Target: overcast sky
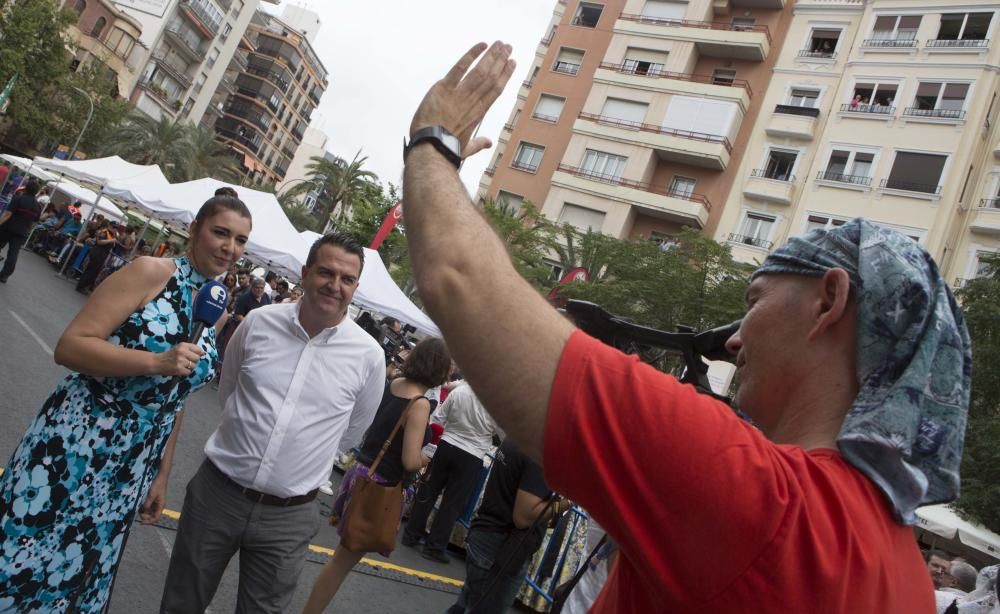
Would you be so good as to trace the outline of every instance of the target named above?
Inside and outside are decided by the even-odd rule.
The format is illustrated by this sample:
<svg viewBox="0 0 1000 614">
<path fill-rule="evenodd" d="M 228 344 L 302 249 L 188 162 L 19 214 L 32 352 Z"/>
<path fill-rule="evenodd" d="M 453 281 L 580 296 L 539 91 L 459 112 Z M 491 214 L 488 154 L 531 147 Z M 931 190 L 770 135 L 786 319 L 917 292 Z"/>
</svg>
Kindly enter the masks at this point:
<svg viewBox="0 0 1000 614">
<path fill-rule="evenodd" d="M 329 73 L 329 84 L 311 124 L 328 134 L 327 150 L 350 161 L 359 149 L 368 157 L 367 168 L 377 173 L 382 181 L 399 185 L 402 168 L 402 138 L 407 135 L 411 117 L 427 89 L 448 70 L 467 49 L 477 42 L 500 39 L 512 45 L 517 67 L 505 91 L 486 118 L 478 134 L 496 140 L 515 101 L 519 85 L 526 77 L 538 42 L 543 36 L 557 0 L 382 0 L 378 1 L 298 0 L 277 6 L 261 3 L 266 11 L 280 13 L 285 4 L 302 5 L 320 15 L 322 25 L 313 47 Z M 491 152 L 483 152 L 466 162 L 461 175 L 470 192 L 475 190 L 482 173 L 491 158 Z"/>
</svg>

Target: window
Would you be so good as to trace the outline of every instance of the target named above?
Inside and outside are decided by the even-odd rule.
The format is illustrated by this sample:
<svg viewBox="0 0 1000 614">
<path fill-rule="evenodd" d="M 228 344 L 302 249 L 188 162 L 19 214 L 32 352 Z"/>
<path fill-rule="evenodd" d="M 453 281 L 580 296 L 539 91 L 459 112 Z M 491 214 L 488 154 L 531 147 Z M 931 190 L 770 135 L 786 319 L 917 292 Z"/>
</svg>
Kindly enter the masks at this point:
<svg viewBox="0 0 1000 614">
<path fill-rule="evenodd" d="M 568 224 L 582 231 L 595 230 L 599 232 L 604 224 L 605 213 L 600 211 L 572 204 L 565 203 L 558 217 L 558 224 Z"/>
<path fill-rule="evenodd" d="M 74 3 L 73 10 L 80 16 L 86 9 L 87 4 L 85 0 L 78 0 Z"/>
<path fill-rule="evenodd" d="M 764 178 L 780 181 L 792 181 L 798 152 L 778 149 L 771 149 L 768 154 L 765 166 L 762 171 L 755 174 Z"/>
<path fill-rule="evenodd" d="M 735 31 L 752 31 L 757 19 L 750 17 L 733 17 L 731 21 Z"/>
<path fill-rule="evenodd" d="M 712 83 L 716 85 L 731 86 L 734 84 L 736 76 L 736 71 L 732 69 L 715 68 L 713 72 L 712 79 Z"/>
<path fill-rule="evenodd" d="M 886 43 L 897 42 L 914 43 L 921 20 L 921 16 L 917 15 L 911 16 L 901 16 L 890 15 L 876 17 L 872 35 L 872 40 Z M 903 46 L 913 46 L 911 45 L 899 45 Z"/>
<path fill-rule="evenodd" d="M 135 41 L 132 37 L 119 28 L 113 27 L 104 44 L 116 54 L 123 58 L 127 58 L 134 47 Z"/>
<path fill-rule="evenodd" d="M 593 179 L 604 180 L 612 182 L 617 182 L 621 177 L 627 161 L 627 157 L 594 150 L 586 149 L 581 166 L 582 173 Z"/>
<path fill-rule="evenodd" d="M 937 38 L 938 41 L 954 41 L 973 40 L 984 41 L 988 33 L 993 13 L 958 13 L 956 14 L 943 14 Z"/>
<path fill-rule="evenodd" d="M 660 246 L 661 250 L 667 251 L 679 243 L 679 239 L 677 236 L 653 230 L 655 231 L 650 231 L 649 240 Z"/>
<path fill-rule="evenodd" d="M 207 67 L 213 67 L 219 57 L 220 53 L 219 49 L 214 47 L 210 50 L 206 59 Z"/>
<path fill-rule="evenodd" d="M 686 0 L 677 1 L 657 0 L 647 0 L 644 5 L 640 15 L 658 20 L 684 20 L 688 8 L 688 4 Z"/>
<path fill-rule="evenodd" d="M 835 57 L 841 31 L 836 29 L 814 29 L 811 33 L 807 45 L 807 49 L 800 53 L 801 56 L 816 58 L 831 58 Z"/>
<path fill-rule="evenodd" d="M 197 78 L 192 89 L 192 93 L 196 95 L 200 92 L 204 85 L 207 80 L 207 76 L 202 72 Z"/>
<path fill-rule="evenodd" d="M 679 96 L 672 96 L 666 114 L 663 124 L 665 128 L 698 133 L 711 136 L 730 137 L 738 127 L 740 115 L 736 103 L 712 100 L 702 98 Z"/>
<path fill-rule="evenodd" d="M 534 111 L 532 117 L 540 120 L 555 123 L 559 120 L 565 102 L 565 98 L 555 96 L 546 94 L 542 94 L 539 99 Z"/>
<path fill-rule="evenodd" d="M 519 147 L 512 161 L 511 166 L 518 169 L 532 172 L 536 172 L 544 151 L 544 147 L 522 142 Z"/>
<path fill-rule="evenodd" d="M 805 232 L 808 232 L 817 229 L 829 230 L 829 229 L 840 226 L 846 223 L 849 220 L 821 215 L 809 215 L 807 218 Z"/>
<path fill-rule="evenodd" d="M 920 116 L 959 119 L 964 116 L 964 105 L 969 89 L 969 84 L 960 83 L 920 82 L 918 86 L 913 106 L 906 110 L 906 114 Z"/>
<path fill-rule="evenodd" d="M 607 98 L 600 115 L 606 118 L 618 120 L 629 123 L 642 124 L 648 110 L 648 104 L 644 103 L 609 97 Z"/>
<path fill-rule="evenodd" d="M 674 176 L 671 181 L 669 192 L 673 195 L 683 198 L 689 198 L 694 192 L 696 180 L 692 178 L 680 176 Z"/>
<path fill-rule="evenodd" d="M 898 91 L 899 83 L 860 82 L 855 84 L 852 100 L 841 110 L 847 110 L 853 112 L 861 112 L 887 114 L 891 114 L 894 101 Z"/>
<path fill-rule="evenodd" d="M 560 50 L 552 70 L 556 72 L 573 75 L 578 74 L 584 55 L 584 51 L 566 48 L 560 48 Z"/>
<path fill-rule="evenodd" d="M 498 205 L 509 210 L 513 213 L 518 213 L 523 205 L 524 201 L 523 197 L 500 189 L 495 200 Z"/>
<path fill-rule="evenodd" d="M 875 154 L 870 152 L 855 151 L 848 149 L 833 149 L 825 171 L 821 172 L 819 179 L 836 182 L 867 186 L 871 181 L 871 173 L 874 162 Z"/>
<path fill-rule="evenodd" d="M 898 151 L 888 178 L 882 182 L 884 188 L 935 194 L 941 191 L 940 183 L 948 155 Z"/>
<path fill-rule="evenodd" d="M 530 88 L 533 84 L 536 79 L 538 74 L 540 70 L 540 66 L 535 66 L 528 81 L 524 84 Z"/>
<path fill-rule="evenodd" d="M 232 24 L 227 22 L 224 26 L 222 31 L 220 37 L 222 41 L 226 41 L 231 32 L 233 28 Z"/>
<path fill-rule="evenodd" d="M 603 5 L 581 2 L 578 7 L 577 11 L 571 23 L 572 25 L 591 28 L 595 28 L 597 25 L 603 10 Z"/>
<path fill-rule="evenodd" d="M 770 234 L 777 219 L 773 216 L 755 212 L 747 211 L 740 228 L 740 232 L 736 235 L 730 235 L 730 240 L 753 246 L 767 248 L 771 247 Z"/>
<path fill-rule="evenodd" d="M 792 106 L 812 108 L 816 108 L 820 92 L 817 90 L 813 90 L 801 88 L 792 88 L 790 92 L 788 105 Z"/>
<path fill-rule="evenodd" d="M 667 52 L 628 47 L 623 64 L 623 71 L 634 74 L 655 76 L 663 72 L 664 66 L 668 57 Z"/>
<path fill-rule="evenodd" d="M 96 38 L 100 38 L 107 23 L 107 19 L 101 15 L 96 21 L 90 33 L 92 37 Z"/>
</svg>

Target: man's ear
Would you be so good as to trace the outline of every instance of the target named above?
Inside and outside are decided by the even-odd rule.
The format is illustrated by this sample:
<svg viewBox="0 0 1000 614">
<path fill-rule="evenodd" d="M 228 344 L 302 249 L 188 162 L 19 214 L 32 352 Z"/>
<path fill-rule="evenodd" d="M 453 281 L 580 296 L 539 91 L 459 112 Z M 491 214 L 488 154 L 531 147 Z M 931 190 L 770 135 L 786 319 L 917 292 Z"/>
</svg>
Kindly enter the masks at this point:
<svg viewBox="0 0 1000 614">
<path fill-rule="evenodd" d="M 809 335 L 809 340 L 814 339 L 837 325 L 850 313 L 849 306 L 851 289 L 849 274 L 842 268 L 833 268 L 825 273 L 820 280 L 818 290 L 819 294 L 818 299 L 819 308 L 816 314 L 814 326 Z"/>
</svg>

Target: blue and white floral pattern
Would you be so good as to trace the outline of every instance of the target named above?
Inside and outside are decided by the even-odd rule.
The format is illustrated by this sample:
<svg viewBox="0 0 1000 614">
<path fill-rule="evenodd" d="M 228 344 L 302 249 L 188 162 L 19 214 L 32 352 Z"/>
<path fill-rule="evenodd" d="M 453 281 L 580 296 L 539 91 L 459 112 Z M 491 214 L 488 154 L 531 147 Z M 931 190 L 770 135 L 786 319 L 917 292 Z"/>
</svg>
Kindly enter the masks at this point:
<svg viewBox="0 0 1000 614">
<path fill-rule="evenodd" d="M 214 328 L 208 328 L 199 343 L 206 354 L 189 378 L 141 377 L 101 378 L 75 374 L 68 376 L 48 399 L 16 449 L 0 482 L 0 612 L 101 612 L 106 606 L 124 542 L 135 514 L 155 476 L 166 440 L 187 395 L 214 379 L 218 366 Z M 126 348 L 162 352 L 186 340 L 192 327 L 191 316 L 195 293 L 208 280 L 193 269 L 185 257 L 174 260 L 178 268 L 159 295 L 134 313 L 109 337 L 109 341 Z"/>
</svg>

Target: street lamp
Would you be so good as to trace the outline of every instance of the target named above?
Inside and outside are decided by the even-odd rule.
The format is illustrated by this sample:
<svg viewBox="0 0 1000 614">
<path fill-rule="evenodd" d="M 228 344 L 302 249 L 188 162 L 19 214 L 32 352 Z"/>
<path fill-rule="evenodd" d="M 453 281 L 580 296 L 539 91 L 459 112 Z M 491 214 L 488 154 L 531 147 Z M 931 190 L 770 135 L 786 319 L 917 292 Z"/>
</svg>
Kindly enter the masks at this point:
<svg viewBox="0 0 1000 614">
<path fill-rule="evenodd" d="M 87 92 L 80 88 L 75 86 L 70 86 L 75 90 L 84 96 L 88 100 L 89 106 L 89 110 L 87 118 L 77 138 L 73 145 L 68 157 L 68 160 L 72 161 L 81 140 L 92 119 L 94 108 L 92 97 Z"/>
</svg>

